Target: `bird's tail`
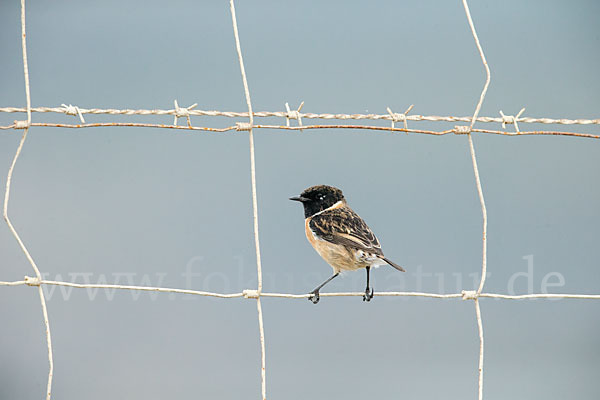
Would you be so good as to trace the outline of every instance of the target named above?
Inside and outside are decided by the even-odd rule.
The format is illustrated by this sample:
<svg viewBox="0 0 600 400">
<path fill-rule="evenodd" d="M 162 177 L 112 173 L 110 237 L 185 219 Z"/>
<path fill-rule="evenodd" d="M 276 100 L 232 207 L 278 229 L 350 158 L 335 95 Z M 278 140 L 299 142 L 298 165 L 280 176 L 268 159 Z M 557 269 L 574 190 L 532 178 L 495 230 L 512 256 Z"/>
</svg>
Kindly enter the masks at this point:
<svg viewBox="0 0 600 400">
<path fill-rule="evenodd" d="M 388 259 L 384 257 L 382 257 L 383 262 L 384 261 L 391 266 L 399 271 L 404 272 L 405 272 L 405 270 L 404 268 L 400 266 Z"/>
</svg>

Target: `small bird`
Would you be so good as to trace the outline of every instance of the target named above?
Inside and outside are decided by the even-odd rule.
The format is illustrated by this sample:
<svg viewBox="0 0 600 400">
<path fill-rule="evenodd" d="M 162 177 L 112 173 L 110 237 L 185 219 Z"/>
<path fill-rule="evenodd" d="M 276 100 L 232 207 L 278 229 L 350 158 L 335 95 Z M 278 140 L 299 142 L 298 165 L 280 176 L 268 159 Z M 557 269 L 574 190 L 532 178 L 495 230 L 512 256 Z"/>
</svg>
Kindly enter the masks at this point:
<svg viewBox="0 0 600 400">
<path fill-rule="evenodd" d="M 319 292 L 322 287 L 339 275 L 341 271 L 365 268 L 367 276 L 367 285 L 362 301 L 370 301 L 374 293 L 369 284 L 370 268 L 382 265 L 386 263 L 398 270 L 404 272 L 403 268 L 385 257 L 377 238 L 361 217 L 349 207 L 340 189 L 325 185 L 319 185 L 307 188 L 299 196 L 291 197 L 290 200 L 302 202 L 304 208 L 305 220 L 305 231 L 308 241 L 324 260 L 333 268 L 334 274 L 311 292 L 309 299 L 315 304 L 319 302 Z"/>
</svg>

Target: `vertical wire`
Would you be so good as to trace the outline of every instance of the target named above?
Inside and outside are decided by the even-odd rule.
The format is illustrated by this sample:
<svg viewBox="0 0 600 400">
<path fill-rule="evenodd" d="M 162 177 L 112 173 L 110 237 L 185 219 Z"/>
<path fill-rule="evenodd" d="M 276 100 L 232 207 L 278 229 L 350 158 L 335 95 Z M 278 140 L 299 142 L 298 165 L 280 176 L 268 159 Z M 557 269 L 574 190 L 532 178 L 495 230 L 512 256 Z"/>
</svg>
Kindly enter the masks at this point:
<svg viewBox="0 0 600 400">
<path fill-rule="evenodd" d="M 258 211 L 256 182 L 255 159 L 255 153 L 253 131 L 253 113 L 250 94 L 245 70 L 239 37 L 234 1 L 230 0 L 230 7 L 236 47 L 245 94 L 246 102 L 248 107 L 250 128 L 249 132 L 250 160 L 252 195 L 253 214 L 254 236 L 257 267 L 258 285 L 257 307 L 261 349 L 261 379 L 262 399 L 266 400 L 266 362 L 265 347 L 264 330 L 261 300 L 260 296 L 262 289 L 262 269 L 259 236 Z"/>
</svg>

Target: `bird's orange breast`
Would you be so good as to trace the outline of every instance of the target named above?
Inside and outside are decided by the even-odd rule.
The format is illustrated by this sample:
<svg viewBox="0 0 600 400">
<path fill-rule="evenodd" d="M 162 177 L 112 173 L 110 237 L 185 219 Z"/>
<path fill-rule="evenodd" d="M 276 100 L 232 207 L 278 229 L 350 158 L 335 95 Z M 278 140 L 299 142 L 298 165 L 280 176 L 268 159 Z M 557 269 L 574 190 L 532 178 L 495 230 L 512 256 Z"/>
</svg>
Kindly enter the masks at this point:
<svg viewBox="0 0 600 400">
<path fill-rule="evenodd" d="M 311 218 L 306 218 L 305 221 L 305 232 L 307 239 L 312 246 L 316 248 L 316 238 L 315 238 L 313 233 L 309 226 Z"/>
<path fill-rule="evenodd" d="M 310 223 L 310 218 L 306 218 L 305 223 L 305 233 L 308 241 L 322 258 L 331 266 L 336 273 L 342 270 L 354 270 L 358 268 L 363 268 L 369 264 L 367 264 L 357 260 L 353 251 L 345 246 L 335 244 L 316 238 L 309 225 Z"/>
</svg>

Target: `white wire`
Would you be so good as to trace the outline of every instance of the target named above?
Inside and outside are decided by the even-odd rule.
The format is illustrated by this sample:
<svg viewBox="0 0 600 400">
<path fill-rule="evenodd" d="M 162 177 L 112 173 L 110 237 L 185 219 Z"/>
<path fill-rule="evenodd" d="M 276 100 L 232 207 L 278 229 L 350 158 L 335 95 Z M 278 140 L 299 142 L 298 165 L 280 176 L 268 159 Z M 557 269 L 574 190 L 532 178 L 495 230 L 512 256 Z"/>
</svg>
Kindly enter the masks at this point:
<svg viewBox="0 0 600 400">
<path fill-rule="evenodd" d="M 258 292 L 254 289 L 245 289 L 241 292 L 227 293 L 222 293 L 163 287 L 108 284 L 83 284 L 71 282 L 50 280 L 34 280 L 37 278 L 26 277 L 26 279 L 17 281 L 0 281 L 0 286 L 20 286 L 27 285 L 31 286 L 46 285 L 63 286 L 77 288 L 90 288 L 145 291 L 151 291 L 163 293 L 172 293 L 222 298 L 256 298 L 252 294 Z M 550 299 L 583 299 L 600 300 L 600 294 L 591 294 L 543 293 L 512 295 L 492 293 L 479 293 L 478 298 L 493 298 L 509 300 Z M 418 297 L 442 299 L 459 299 L 470 300 L 475 299 L 468 295 L 468 291 L 446 294 L 422 292 L 401 292 L 392 291 L 388 292 L 375 292 L 376 297 Z M 295 299 L 302 299 L 309 298 L 311 294 L 274 293 L 270 292 L 261 292 L 259 297 L 265 297 Z M 365 292 L 321 292 L 320 297 L 362 297 Z"/>
<path fill-rule="evenodd" d="M 510 116 L 502 117 L 477 117 L 475 122 L 503 124 L 518 122 L 518 123 L 570 125 L 600 125 L 600 119 L 576 119 L 541 117 L 521 117 L 507 120 Z M 141 115 L 145 116 L 152 115 L 171 115 L 176 116 L 178 113 L 176 109 L 120 109 L 84 108 L 76 107 L 81 114 L 108 115 Z M 348 120 L 385 120 L 394 121 L 394 117 L 388 113 L 384 114 L 307 113 L 298 112 L 297 115 L 303 119 Z M 423 121 L 432 122 L 472 122 L 473 116 L 444 116 L 412 114 L 405 116 L 405 120 L 417 122 Z M 190 116 L 226 117 L 233 118 L 249 118 L 248 112 L 241 112 L 210 110 L 188 110 Z M 253 112 L 253 118 L 259 118 L 278 117 L 286 119 L 291 115 L 287 111 L 261 111 Z M 68 108 L 62 107 L 33 107 L 30 112 L 45 113 L 57 113 L 71 115 Z M 0 107 L 0 112 L 10 113 L 27 112 L 27 108 L 15 107 Z"/>
<path fill-rule="evenodd" d="M 21 249 L 34 270 L 37 277 L 41 277 L 40 271 L 25 245 L 18 234 L 11 221 L 8 214 L 8 206 L 10 197 L 12 178 L 13 172 L 17 161 L 20 155 L 29 131 L 29 126 L 31 123 L 31 117 L 30 106 L 31 102 L 30 98 L 29 81 L 25 35 L 25 1 L 23 0 L 21 2 L 22 7 L 21 11 L 22 35 L 23 62 L 24 66 L 25 84 L 27 107 L 27 117 L 26 126 L 14 156 L 7 175 L 3 208 L 3 216 L 11 232 L 17 241 Z"/>
<path fill-rule="evenodd" d="M 482 214 L 482 267 L 481 278 L 475 299 L 474 297 L 479 339 L 480 339 L 478 373 L 478 399 L 483 400 L 483 383 L 484 361 L 484 338 L 483 325 L 480 306 L 478 296 L 482 291 L 484 286 L 487 272 L 487 213 L 476 157 L 473 140 L 470 131 L 467 135 L 477 189 L 478 195 L 480 202 Z M 478 116 L 490 83 L 491 78 L 491 74 L 471 16 L 467 0 L 463 0 L 463 5 L 468 22 L 483 64 L 486 72 L 486 79 L 470 124 L 469 131 L 473 128 Z"/>
<path fill-rule="evenodd" d="M 33 258 L 11 222 L 8 213 L 8 205 L 10 197 L 11 182 L 14 169 L 23 147 L 28 134 L 31 123 L 31 102 L 26 42 L 25 4 L 25 0 L 21 0 L 21 7 L 22 53 L 25 85 L 27 112 L 27 119 L 23 134 L 12 161 L 7 176 L 3 208 L 3 217 L 7 224 L 9 229 L 19 245 L 34 271 L 38 280 L 41 280 L 41 274 Z M 45 328 L 48 356 L 49 367 L 47 383 L 46 399 L 51 400 L 51 394 L 53 374 L 54 367 L 51 334 L 46 302 L 41 285 L 37 287 L 40 300 Z"/>
<path fill-rule="evenodd" d="M 236 47 L 244 89 L 248 109 L 249 125 L 250 160 L 252 195 L 254 235 L 258 282 L 257 297 L 256 295 L 258 318 L 260 339 L 261 351 L 261 388 L 263 400 L 266 400 L 266 363 L 265 340 L 262 309 L 260 294 L 262 290 L 262 269 L 259 236 L 258 211 L 256 181 L 255 154 L 253 130 L 253 115 L 251 99 L 245 70 L 240 42 L 236 17 L 234 1 L 230 0 L 230 8 Z"/>
</svg>

